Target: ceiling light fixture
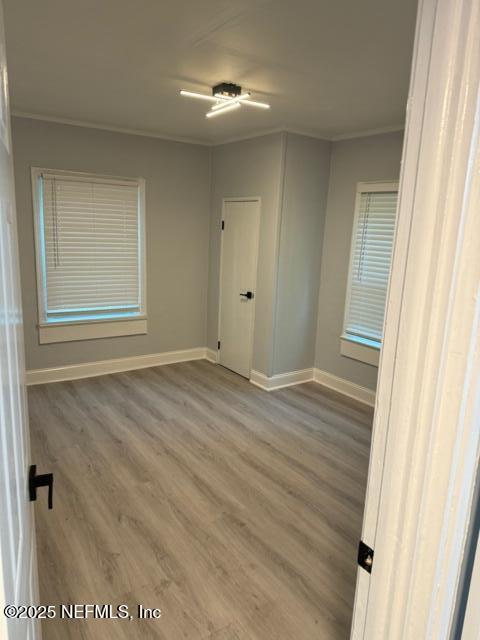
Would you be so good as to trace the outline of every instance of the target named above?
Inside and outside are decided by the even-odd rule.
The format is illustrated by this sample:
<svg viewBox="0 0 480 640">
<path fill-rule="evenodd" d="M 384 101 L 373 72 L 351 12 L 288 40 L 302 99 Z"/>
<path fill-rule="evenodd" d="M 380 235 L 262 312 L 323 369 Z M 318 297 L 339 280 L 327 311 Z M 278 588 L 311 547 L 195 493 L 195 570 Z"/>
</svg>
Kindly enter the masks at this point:
<svg viewBox="0 0 480 640">
<path fill-rule="evenodd" d="M 251 93 L 247 92 L 242 93 L 242 88 L 238 85 L 231 83 L 221 83 L 212 88 L 212 95 L 201 94 L 184 90 L 179 92 L 183 96 L 205 100 L 215 103 L 206 115 L 207 119 L 236 109 L 244 105 L 263 109 L 270 109 L 270 104 L 250 100 Z"/>
<path fill-rule="evenodd" d="M 226 100 L 222 97 L 221 96 L 222 102 L 219 103 L 213 106 L 212 109 L 213 110 L 221 109 L 225 104 L 234 103 L 239 103 L 248 100 L 250 96 L 250 93 L 245 93 L 235 98 L 233 98 Z"/>
<path fill-rule="evenodd" d="M 216 110 L 210 110 L 206 115 L 207 118 L 210 118 L 221 115 L 227 112 L 232 111 L 241 107 L 241 102 L 233 102 L 231 103 L 222 104 L 221 107 Z"/>
<path fill-rule="evenodd" d="M 269 104 L 260 102 L 252 101 L 250 99 L 242 101 L 242 104 L 263 109 L 270 109 L 270 105 Z"/>
<path fill-rule="evenodd" d="M 182 90 L 181 89 L 180 94 L 183 96 L 199 99 L 201 99 L 217 103 L 220 99 L 224 101 L 228 99 L 227 98 L 223 98 L 219 96 L 210 95 L 206 95 L 188 91 Z"/>
</svg>

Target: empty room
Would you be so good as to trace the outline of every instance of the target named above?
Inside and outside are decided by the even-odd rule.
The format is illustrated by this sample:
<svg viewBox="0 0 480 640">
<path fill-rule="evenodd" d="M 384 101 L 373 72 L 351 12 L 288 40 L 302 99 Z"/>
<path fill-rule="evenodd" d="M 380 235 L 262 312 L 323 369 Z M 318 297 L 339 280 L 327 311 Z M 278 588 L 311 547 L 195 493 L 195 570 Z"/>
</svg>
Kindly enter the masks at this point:
<svg viewBox="0 0 480 640">
<path fill-rule="evenodd" d="M 0 638 L 7 640 L 181 640 L 432 640 L 479 637 L 480 621 L 474 604 L 480 591 L 479 517 L 477 479 L 479 443 L 478 285 L 480 245 L 475 213 L 479 192 L 479 6 L 470 0 L 366 0 L 219 0 L 167 2 L 111 0 L 4 0 L 0 47 Z"/>
</svg>

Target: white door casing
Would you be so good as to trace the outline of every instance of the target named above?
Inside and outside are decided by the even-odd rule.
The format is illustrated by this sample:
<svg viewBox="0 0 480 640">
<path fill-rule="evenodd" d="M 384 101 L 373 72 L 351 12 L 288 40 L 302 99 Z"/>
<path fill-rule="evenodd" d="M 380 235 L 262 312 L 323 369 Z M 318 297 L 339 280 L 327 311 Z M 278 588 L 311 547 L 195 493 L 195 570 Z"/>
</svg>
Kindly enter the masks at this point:
<svg viewBox="0 0 480 640">
<path fill-rule="evenodd" d="M 0 6 L 0 225 L 0 637 L 4 640 L 35 640 L 40 637 L 39 625 L 33 620 L 8 620 L 3 614 L 5 605 L 28 605 L 38 602 L 35 541 L 32 503 L 28 501 L 27 484 L 28 469 L 30 462 L 28 422 L 24 381 L 25 377 L 21 299 L 13 173 L 12 167 L 10 125 L 3 17 Z"/>
<path fill-rule="evenodd" d="M 221 248 L 219 312 L 219 341 L 221 345 L 218 359 L 219 363 L 247 378 L 250 377 L 252 359 L 257 265 L 260 212 L 260 200 L 252 199 L 224 199 L 222 220 L 223 224 Z M 248 291 L 254 295 L 251 299 L 244 296 Z"/>
<path fill-rule="evenodd" d="M 359 568 L 351 638 L 358 640 L 445 640 L 450 637 L 479 459 L 480 357 L 480 242 L 479 207 L 480 199 L 479 98 L 480 72 L 480 6 L 477 0 L 421 0 L 419 6 L 401 176 L 397 231 L 387 305 L 384 343 L 381 356 L 371 457 L 362 539 L 375 550 L 372 575 Z"/>
</svg>

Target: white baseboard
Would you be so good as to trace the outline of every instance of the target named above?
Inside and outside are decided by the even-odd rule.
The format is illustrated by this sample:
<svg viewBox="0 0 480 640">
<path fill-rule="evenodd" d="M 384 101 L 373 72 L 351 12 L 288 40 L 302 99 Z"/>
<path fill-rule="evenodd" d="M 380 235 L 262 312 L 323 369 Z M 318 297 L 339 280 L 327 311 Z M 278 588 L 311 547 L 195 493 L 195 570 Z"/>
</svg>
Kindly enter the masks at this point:
<svg viewBox="0 0 480 640">
<path fill-rule="evenodd" d="M 315 368 L 313 371 L 313 377 L 314 381 L 326 387 L 370 406 L 375 406 L 375 391 L 351 382 L 324 371 Z"/>
<path fill-rule="evenodd" d="M 307 369 L 303 370 L 279 374 L 269 377 L 257 371 L 253 370 L 251 372 L 250 382 L 266 391 L 270 391 L 303 383 L 313 380 L 313 369 Z"/>
<path fill-rule="evenodd" d="M 375 392 L 367 388 L 363 387 L 324 371 L 317 369 L 306 369 L 304 370 L 280 374 L 269 377 L 258 371 L 252 370 L 250 380 L 252 384 L 266 391 L 270 391 L 303 383 L 313 381 L 335 391 L 370 406 L 375 406 Z"/>
<path fill-rule="evenodd" d="M 31 385 L 71 380 L 127 371 L 193 360 L 205 359 L 207 355 L 207 349 L 203 347 L 189 349 L 116 359 L 50 368 L 31 370 L 26 372 L 26 384 Z"/>
<path fill-rule="evenodd" d="M 127 371 L 188 361 L 203 359 L 216 363 L 218 359 L 218 352 L 207 347 L 199 347 L 190 349 L 101 361 L 51 368 L 31 370 L 26 372 L 26 385 L 32 385 L 71 380 Z M 319 369 L 306 369 L 276 375 L 269 377 L 260 372 L 252 370 L 250 379 L 251 383 L 266 391 L 271 391 L 307 382 L 314 381 L 326 387 L 370 406 L 375 406 L 375 392 Z"/>
<path fill-rule="evenodd" d="M 205 358 L 209 361 L 213 363 L 217 363 L 218 361 L 218 351 L 210 348 L 206 348 L 206 353 Z"/>
</svg>

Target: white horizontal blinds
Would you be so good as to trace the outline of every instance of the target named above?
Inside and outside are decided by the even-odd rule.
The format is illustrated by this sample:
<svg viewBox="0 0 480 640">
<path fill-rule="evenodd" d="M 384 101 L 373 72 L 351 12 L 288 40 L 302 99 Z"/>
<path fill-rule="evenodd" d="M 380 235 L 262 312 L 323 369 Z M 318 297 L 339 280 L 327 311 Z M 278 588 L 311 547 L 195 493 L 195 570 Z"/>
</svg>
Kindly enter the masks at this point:
<svg viewBox="0 0 480 640">
<path fill-rule="evenodd" d="M 383 335 L 383 325 L 387 287 L 389 278 L 394 235 L 398 192 L 394 191 L 362 192 L 359 197 L 359 208 L 352 247 L 349 302 L 344 333 L 381 342 Z"/>
<path fill-rule="evenodd" d="M 78 316 L 93 317 L 113 314 L 138 313 L 140 309 L 139 187 L 136 182 L 79 178 L 44 173 L 41 178 L 42 194 L 42 220 L 44 247 L 46 320 L 60 320 Z"/>
</svg>

